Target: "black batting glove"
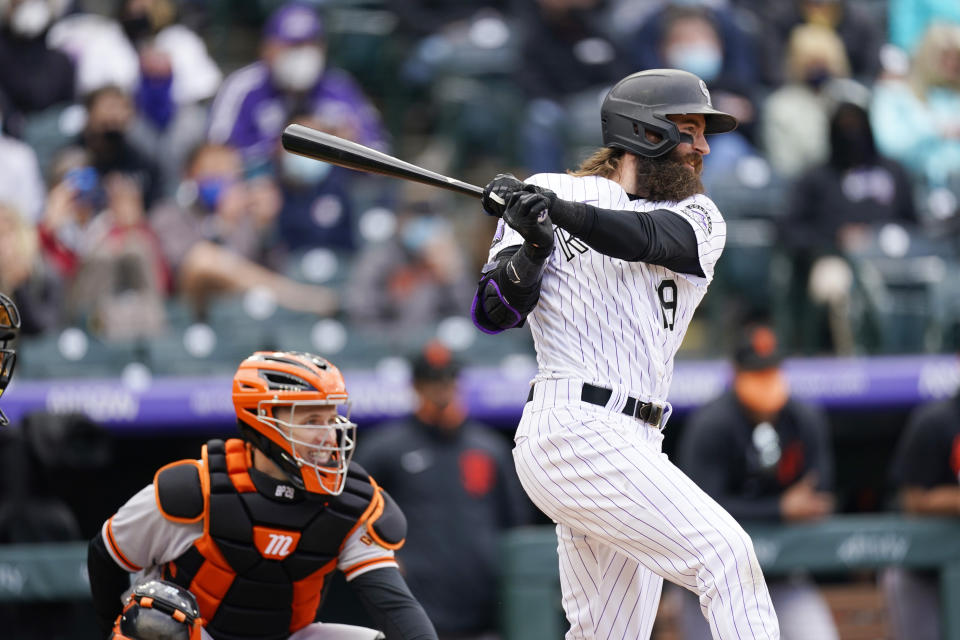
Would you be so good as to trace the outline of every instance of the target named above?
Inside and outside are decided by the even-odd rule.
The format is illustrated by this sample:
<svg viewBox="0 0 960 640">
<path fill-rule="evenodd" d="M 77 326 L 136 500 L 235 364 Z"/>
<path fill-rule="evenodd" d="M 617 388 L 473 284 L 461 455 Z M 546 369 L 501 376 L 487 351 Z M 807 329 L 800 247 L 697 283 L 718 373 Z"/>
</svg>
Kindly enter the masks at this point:
<svg viewBox="0 0 960 640">
<path fill-rule="evenodd" d="M 552 250 L 554 241 L 552 221 L 549 216 L 549 208 L 556 199 L 556 195 L 550 190 L 535 187 L 532 189 L 514 192 L 509 196 L 503 216 L 503 220 L 512 228 L 518 232 L 531 247 L 538 256 L 547 255 Z"/>
<path fill-rule="evenodd" d="M 524 183 L 510 173 L 496 175 L 493 180 L 485 186 L 481 202 L 484 212 L 493 217 L 502 218 L 505 211 L 509 197 L 516 192 L 522 191 L 526 187 Z"/>
</svg>

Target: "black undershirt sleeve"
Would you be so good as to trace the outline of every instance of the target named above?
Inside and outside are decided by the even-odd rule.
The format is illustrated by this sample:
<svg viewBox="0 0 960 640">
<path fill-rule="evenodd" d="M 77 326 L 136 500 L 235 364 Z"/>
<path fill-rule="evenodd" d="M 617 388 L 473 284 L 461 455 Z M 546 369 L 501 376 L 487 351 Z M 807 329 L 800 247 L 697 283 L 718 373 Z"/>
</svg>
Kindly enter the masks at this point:
<svg viewBox="0 0 960 640">
<path fill-rule="evenodd" d="M 658 210 L 651 212 L 619 211 L 598 208 L 582 203 L 557 199 L 549 210 L 551 220 L 557 225 L 583 241 L 593 249 L 605 255 L 629 261 L 644 262 L 665 267 L 672 271 L 705 277 L 699 259 L 697 239 L 693 229 L 687 221 L 675 212 L 668 210 Z"/>
<path fill-rule="evenodd" d="M 386 567 L 367 572 L 353 579 L 349 583 L 368 614 L 373 619 L 375 626 L 383 632 L 388 640 L 437 640 L 437 633 L 422 607 L 410 592 L 398 569 L 391 567 Z"/>
<path fill-rule="evenodd" d="M 87 563 L 89 580 L 94 607 L 102 629 L 105 634 L 109 634 L 117 617 L 122 609 L 121 595 L 130 587 L 130 573 L 121 567 L 117 565 L 107 550 L 102 536 L 99 532 L 93 538 L 88 546 Z"/>
</svg>

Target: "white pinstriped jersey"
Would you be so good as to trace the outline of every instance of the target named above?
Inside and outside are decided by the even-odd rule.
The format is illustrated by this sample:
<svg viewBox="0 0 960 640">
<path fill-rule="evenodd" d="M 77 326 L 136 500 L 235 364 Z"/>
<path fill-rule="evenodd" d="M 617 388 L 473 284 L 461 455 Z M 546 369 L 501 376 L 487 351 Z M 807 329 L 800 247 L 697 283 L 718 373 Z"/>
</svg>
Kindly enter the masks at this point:
<svg viewBox="0 0 960 640">
<path fill-rule="evenodd" d="M 538 372 L 536 380 L 571 378 L 591 382 L 648 401 L 665 402 L 672 378 L 673 358 L 680 346 L 694 312 L 704 296 L 726 241 L 726 224 L 711 199 L 699 194 L 679 202 L 632 201 L 618 183 L 598 176 L 576 177 L 564 174 L 536 174 L 526 181 L 553 190 L 560 199 L 583 202 L 604 209 L 646 211 L 669 209 L 688 221 L 696 234 L 700 263 L 705 277 L 678 273 L 657 265 L 622 260 L 603 255 L 560 228 L 555 228 L 555 244 L 542 280 L 540 301 L 528 317 L 537 352 Z M 490 260 L 504 248 L 524 242 L 519 234 L 501 221 L 490 250 Z"/>
</svg>

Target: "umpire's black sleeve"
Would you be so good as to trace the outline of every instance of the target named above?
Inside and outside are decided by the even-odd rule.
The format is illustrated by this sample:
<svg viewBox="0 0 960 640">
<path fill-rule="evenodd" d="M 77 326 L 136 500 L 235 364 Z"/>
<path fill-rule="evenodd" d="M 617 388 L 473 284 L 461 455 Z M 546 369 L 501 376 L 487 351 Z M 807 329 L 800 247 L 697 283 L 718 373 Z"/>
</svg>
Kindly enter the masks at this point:
<svg viewBox="0 0 960 640">
<path fill-rule="evenodd" d="M 409 590 L 399 571 L 391 566 L 370 571 L 354 578 L 349 583 L 377 628 L 383 632 L 388 640 L 437 640 L 437 634 L 428 616 Z"/>
<path fill-rule="evenodd" d="M 92 597 L 95 610 L 104 633 L 108 635 L 122 609 L 121 599 L 123 592 L 130 587 L 130 573 L 117 565 L 107 550 L 101 534 L 97 533 L 88 545 L 87 564 Z"/>
<path fill-rule="evenodd" d="M 704 273 L 700 262 L 696 235 L 689 223 L 673 211 L 657 210 L 652 212 L 618 211 L 598 208 L 587 204 L 557 199 L 551 206 L 549 212 L 552 221 L 602 254 L 629 261 L 644 262 L 665 267 L 673 271 L 703 277 Z"/>
</svg>

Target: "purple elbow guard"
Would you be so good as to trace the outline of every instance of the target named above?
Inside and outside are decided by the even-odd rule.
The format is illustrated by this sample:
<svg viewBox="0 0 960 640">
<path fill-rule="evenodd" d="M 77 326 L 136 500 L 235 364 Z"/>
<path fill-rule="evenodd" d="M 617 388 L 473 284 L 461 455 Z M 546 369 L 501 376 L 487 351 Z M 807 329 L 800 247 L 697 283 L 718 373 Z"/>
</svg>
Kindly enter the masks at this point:
<svg viewBox="0 0 960 640">
<path fill-rule="evenodd" d="M 475 326 L 483 332 L 492 335 L 517 326 L 523 322 L 525 316 L 511 306 L 502 294 L 495 280 L 491 277 L 486 277 L 479 285 L 471 306 L 471 317 Z"/>
</svg>

